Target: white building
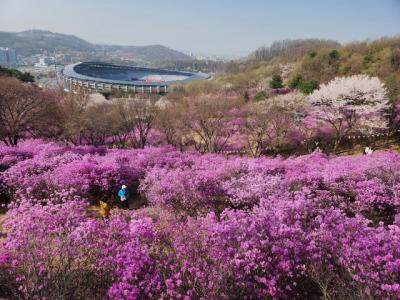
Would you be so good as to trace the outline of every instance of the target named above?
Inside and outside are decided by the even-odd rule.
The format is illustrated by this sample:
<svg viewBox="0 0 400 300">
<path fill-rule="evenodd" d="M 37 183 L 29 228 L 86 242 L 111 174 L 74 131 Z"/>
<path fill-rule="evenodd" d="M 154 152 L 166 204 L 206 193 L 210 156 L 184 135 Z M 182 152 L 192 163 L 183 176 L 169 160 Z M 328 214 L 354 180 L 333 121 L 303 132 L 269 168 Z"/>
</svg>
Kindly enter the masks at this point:
<svg viewBox="0 0 400 300">
<path fill-rule="evenodd" d="M 48 60 L 47 61 L 46 57 L 39 57 L 39 61 L 33 65 L 36 67 L 43 68 L 49 67 L 48 66 L 48 62 L 47 64 Z"/>
<path fill-rule="evenodd" d="M 16 51 L 7 47 L 0 47 L 0 66 L 16 66 L 17 64 L 17 62 Z"/>
</svg>

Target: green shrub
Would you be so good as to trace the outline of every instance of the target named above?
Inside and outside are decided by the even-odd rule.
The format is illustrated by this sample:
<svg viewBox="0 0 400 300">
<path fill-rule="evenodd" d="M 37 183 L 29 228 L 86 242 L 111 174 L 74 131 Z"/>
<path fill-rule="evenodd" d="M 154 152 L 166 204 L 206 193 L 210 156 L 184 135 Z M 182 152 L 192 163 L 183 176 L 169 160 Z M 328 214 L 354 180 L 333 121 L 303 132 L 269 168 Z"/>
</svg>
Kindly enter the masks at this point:
<svg viewBox="0 0 400 300">
<path fill-rule="evenodd" d="M 288 87 L 293 89 L 297 89 L 303 80 L 303 77 L 299 74 L 297 74 L 294 76 L 289 80 Z"/>
<path fill-rule="evenodd" d="M 288 87 L 293 89 L 297 89 L 301 91 L 302 93 L 307 95 L 312 93 L 315 89 L 319 89 L 319 81 L 315 80 L 313 80 L 305 81 L 302 76 L 303 75 L 297 74 L 296 74 L 289 80 Z"/>
<path fill-rule="evenodd" d="M 109 99 L 112 94 L 112 92 L 110 91 L 103 91 L 99 93 L 102 94 L 108 101 Z"/>
<path fill-rule="evenodd" d="M 22 72 L 16 69 L 12 69 L 6 68 L 0 66 L 0 76 L 2 75 L 14 77 L 24 82 L 34 82 L 34 76 L 32 75 L 28 72 Z"/>
<path fill-rule="evenodd" d="M 256 102 L 265 100 L 267 97 L 266 93 L 263 91 L 258 92 L 254 97 L 253 100 L 254 101 Z"/>
<path fill-rule="evenodd" d="M 245 103 L 249 102 L 249 98 L 250 99 L 247 91 L 246 91 L 243 96 L 243 99 Z"/>
<path fill-rule="evenodd" d="M 307 95 L 312 93 L 314 90 L 319 89 L 319 81 L 313 80 L 309 80 L 311 81 L 303 81 L 299 84 L 298 88 L 302 93 Z"/>
<path fill-rule="evenodd" d="M 335 49 L 336 50 L 333 50 L 330 52 L 329 53 L 330 58 L 333 60 L 334 60 L 338 59 L 340 55 L 339 56 L 339 52 Z"/>
<path fill-rule="evenodd" d="M 312 58 L 316 57 L 317 53 L 315 51 L 311 51 L 308 55 L 311 59 Z"/>
<path fill-rule="evenodd" d="M 273 75 L 271 80 L 270 83 L 270 87 L 274 89 L 281 88 L 283 87 L 282 79 L 280 75 L 276 74 L 274 75 Z"/>
<path fill-rule="evenodd" d="M 364 57 L 364 65 L 366 65 L 373 61 L 373 54 L 370 50 Z"/>
</svg>

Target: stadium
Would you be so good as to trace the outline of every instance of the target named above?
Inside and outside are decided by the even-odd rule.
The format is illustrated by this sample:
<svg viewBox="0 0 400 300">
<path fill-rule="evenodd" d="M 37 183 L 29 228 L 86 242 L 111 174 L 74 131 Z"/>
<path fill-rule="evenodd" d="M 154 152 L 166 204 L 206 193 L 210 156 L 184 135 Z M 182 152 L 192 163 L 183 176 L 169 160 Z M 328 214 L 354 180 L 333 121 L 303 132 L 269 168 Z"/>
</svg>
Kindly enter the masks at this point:
<svg viewBox="0 0 400 300">
<path fill-rule="evenodd" d="M 81 89 L 95 92 L 114 91 L 121 91 L 139 93 L 166 93 L 169 85 L 176 84 L 184 84 L 196 80 L 208 79 L 210 75 L 200 72 L 195 73 L 191 72 L 169 70 L 132 66 L 118 65 L 100 62 L 82 62 L 77 64 L 67 65 L 61 72 L 63 83 L 66 90 L 72 91 Z"/>
</svg>

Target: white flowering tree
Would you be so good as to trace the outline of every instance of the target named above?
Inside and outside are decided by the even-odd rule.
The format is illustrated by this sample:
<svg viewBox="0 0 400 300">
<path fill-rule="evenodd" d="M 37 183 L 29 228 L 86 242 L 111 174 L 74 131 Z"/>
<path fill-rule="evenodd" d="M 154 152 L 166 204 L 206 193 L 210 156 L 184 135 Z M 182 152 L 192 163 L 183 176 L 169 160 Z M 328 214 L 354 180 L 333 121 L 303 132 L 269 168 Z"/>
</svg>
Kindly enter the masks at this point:
<svg viewBox="0 0 400 300">
<path fill-rule="evenodd" d="M 313 108 L 312 113 L 315 118 L 331 127 L 335 135 L 333 150 L 336 150 L 344 136 L 355 131 L 366 133 L 370 133 L 379 130 L 383 130 L 387 128 L 387 121 L 386 114 L 390 107 L 387 96 L 387 90 L 377 77 L 370 77 L 366 75 L 355 75 L 348 77 L 338 77 L 326 84 L 321 85 L 320 89 L 313 92 L 308 99 Z"/>
</svg>

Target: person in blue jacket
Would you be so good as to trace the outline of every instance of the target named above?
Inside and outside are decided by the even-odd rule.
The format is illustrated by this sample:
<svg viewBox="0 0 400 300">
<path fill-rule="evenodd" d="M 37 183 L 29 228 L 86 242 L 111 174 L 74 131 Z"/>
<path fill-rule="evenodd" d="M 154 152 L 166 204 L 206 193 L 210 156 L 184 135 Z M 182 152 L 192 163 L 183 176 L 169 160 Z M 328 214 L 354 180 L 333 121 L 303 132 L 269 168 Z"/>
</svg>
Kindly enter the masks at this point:
<svg viewBox="0 0 400 300">
<path fill-rule="evenodd" d="M 122 185 L 121 189 L 118 191 L 118 195 L 119 197 L 123 208 L 129 209 L 129 201 L 128 203 L 129 192 L 126 185 Z"/>
</svg>

